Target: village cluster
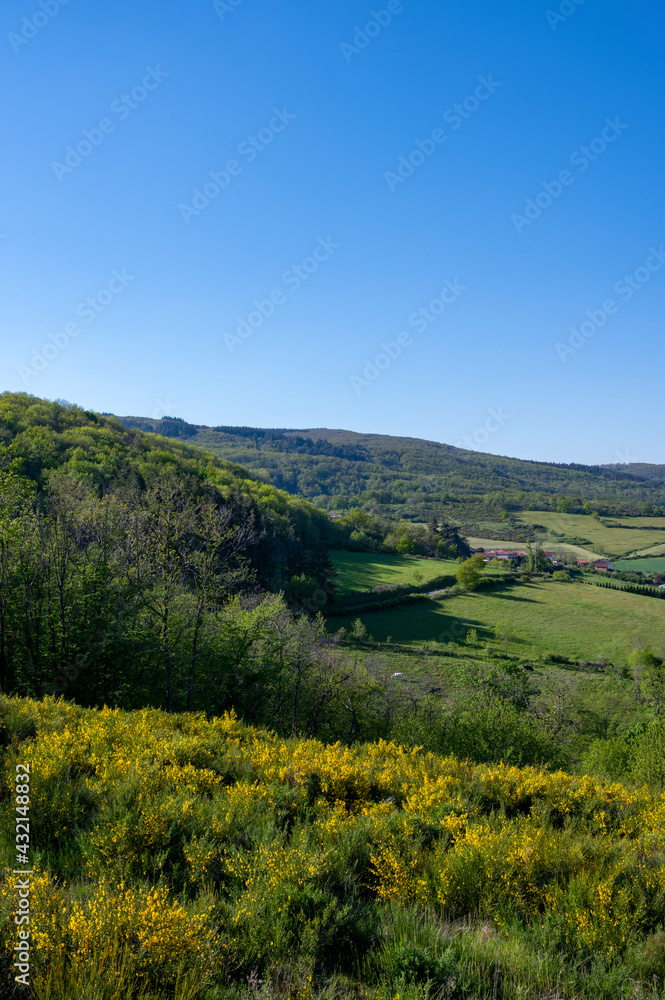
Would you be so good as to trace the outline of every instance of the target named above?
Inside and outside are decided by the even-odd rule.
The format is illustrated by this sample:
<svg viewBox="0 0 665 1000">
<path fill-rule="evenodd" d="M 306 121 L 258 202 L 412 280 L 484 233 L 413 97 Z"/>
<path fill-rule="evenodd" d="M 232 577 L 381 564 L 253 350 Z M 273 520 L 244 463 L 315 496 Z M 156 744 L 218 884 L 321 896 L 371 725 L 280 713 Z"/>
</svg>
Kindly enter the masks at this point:
<svg viewBox="0 0 665 1000">
<path fill-rule="evenodd" d="M 485 562 L 489 562 L 495 559 L 502 561 L 517 561 L 527 556 L 526 550 L 513 550 L 495 549 L 487 550 L 481 547 L 476 549 L 472 550 L 473 554 L 479 553 L 483 555 Z M 606 559 L 601 559 L 592 562 L 589 560 L 576 560 L 576 565 L 582 568 L 587 568 L 591 567 L 597 571 L 610 573 L 614 572 L 611 565 L 610 561 Z M 556 553 L 548 551 L 544 553 L 547 560 L 555 566 L 562 565 L 556 557 Z"/>
</svg>

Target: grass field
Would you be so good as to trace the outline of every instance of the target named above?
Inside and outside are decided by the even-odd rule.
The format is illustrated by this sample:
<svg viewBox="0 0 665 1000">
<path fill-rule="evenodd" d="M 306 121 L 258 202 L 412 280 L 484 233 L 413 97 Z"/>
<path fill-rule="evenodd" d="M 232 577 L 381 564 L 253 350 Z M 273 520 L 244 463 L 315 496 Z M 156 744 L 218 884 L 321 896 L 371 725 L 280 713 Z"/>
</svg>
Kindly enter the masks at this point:
<svg viewBox="0 0 665 1000">
<path fill-rule="evenodd" d="M 665 556 L 665 543 L 664 544 L 652 545 L 643 550 L 639 550 L 634 554 L 637 556 L 644 557 L 661 556 Z"/>
<path fill-rule="evenodd" d="M 549 652 L 556 652 L 580 660 L 610 659 L 617 664 L 626 663 L 628 638 L 638 632 L 657 648 L 665 643 L 665 603 L 636 595 L 579 584 L 564 584 L 547 581 L 522 585 L 509 589 L 468 593 L 384 612 L 367 613 L 362 620 L 375 640 L 385 642 L 389 635 L 396 642 L 417 645 L 430 641 L 440 642 L 463 641 L 466 631 L 473 628 L 477 629 L 481 646 L 493 639 L 495 624 L 509 620 L 516 636 L 510 647 L 514 653 L 526 658 Z M 352 626 L 351 618 L 335 618 L 331 625 L 335 629 Z"/>
<path fill-rule="evenodd" d="M 520 519 L 523 524 L 533 523 L 542 524 L 549 532 L 553 531 L 568 536 L 588 539 L 591 546 L 603 555 L 620 556 L 643 548 L 665 543 L 665 518 L 626 518 L 616 519 L 616 523 L 631 527 L 609 528 L 591 516 L 550 512 L 528 511 L 521 514 Z M 655 527 L 662 528 L 662 533 L 646 529 Z"/>
<path fill-rule="evenodd" d="M 338 592 L 341 596 L 353 592 L 369 591 L 380 585 L 418 585 L 415 573 L 422 573 L 422 585 L 445 574 L 454 574 L 459 566 L 455 562 L 394 555 L 356 552 L 332 552 L 331 557 L 335 570 L 339 575 L 337 579 Z"/>
<path fill-rule="evenodd" d="M 617 560 L 612 563 L 613 567 L 620 570 L 625 570 L 648 573 L 665 573 L 665 558 L 644 558 L 642 559 Z"/>
</svg>

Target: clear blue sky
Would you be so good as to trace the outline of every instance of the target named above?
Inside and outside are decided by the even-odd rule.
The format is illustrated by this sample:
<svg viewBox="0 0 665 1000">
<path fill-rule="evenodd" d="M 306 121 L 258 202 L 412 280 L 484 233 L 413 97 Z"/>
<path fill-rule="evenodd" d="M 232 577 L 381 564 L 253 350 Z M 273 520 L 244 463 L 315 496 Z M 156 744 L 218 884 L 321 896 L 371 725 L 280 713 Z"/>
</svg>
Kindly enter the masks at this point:
<svg viewBox="0 0 665 1000">
<path fill-rule="evenodd" d="M 557 3 L 443 3 L 433 0 L 304 2 L 168 0 L 158 4 L 72 0 L 12 0 L 0 9 L 4 139 L 0 170 L 1 387 L 122 414 L 175 415 L 198 423 L 340 428 L 426 438 L 519 457 L 582 462 L 665 461 L 662 430 L 665 227 L 662 178 L 664 121 L 662 45 L 665 13 L 653 3 L 591 0 Z"/>
</svg>

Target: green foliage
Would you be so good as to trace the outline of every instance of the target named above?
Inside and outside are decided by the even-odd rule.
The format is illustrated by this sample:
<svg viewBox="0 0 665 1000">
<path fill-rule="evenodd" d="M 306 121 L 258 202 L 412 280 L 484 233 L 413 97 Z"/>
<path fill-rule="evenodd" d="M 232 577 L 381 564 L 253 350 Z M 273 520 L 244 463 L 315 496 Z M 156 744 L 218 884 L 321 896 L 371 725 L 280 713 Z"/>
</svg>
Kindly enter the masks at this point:
<svg viewBox="0 0 665 1000">
<path fill-rule="evenodd" d="M 407 533 L 403 533 L 399 538 L 395 547 L 398 554 L 404 555 L 406 554 L 417 555 L 421 555 L 423 551 L 422 543 L 418 539 Z"/>
<path fill-rule="evenodd" d="M 640 785 L 644 784 L 659 792 L 665 789 L 665 726 L 661 719 L 655 719 L 650 722 L 637 727 L 634 733 L 629 732 L 620 737 L 592 741 L 582 759 L 581 766 L 587 772 L 606 779 L 623 781 L 630 780 Z"/>
<path fill-rule="evenodd" d="M 565 571 L 561 571 L 557 570 L 552 575 L 552 579 L 557 582 L 570 583 L 571 581 L 571 577 L 569 573 Z"/>
<path fill-rule="evenodd" d="M 478 553 L 461 563 L 456 574 L 458 584 L 464 591 L 473 591 L 478 587 L 485 564 L 482 554 Z"/>
<path fill-rule="evenodd" d="M 665 972 L 662 920 L 663 802 L 656 793 L 540 768 L 472 763 L 382 741 L 349 749 L 312 740 L 288 739 L 239 723 L 233 714 L 209 720 L 200 715 L 86 710 L 47 698 L 40 703 L 2 698 L 0 712 L 13 743 L 1 754 L 5 783 L 14 776 L 16 761 L 30 764 L 31 806 L 40 818 L 31 858 L 32 984 L 36 998 L 106 1000 L 330 1000 L 414 1000 L 580 996 L 594 1000 L 657 1000 L 652 978 Z M 0 947 L 5 957 L 14 952 L 17 897 L 10 869 L 0 881 Z M 516 733 L 514 715 L 496 708 L 477 738 L 508 748 Z M 5 809 L 1 830 L 6 863 L 11 861 L 15 817 Z M 461 749 L 473 739 L 471 719 L 457 727 Z M 28 736 L 23 724 L 29 717 L 35 726 Z"/>
<path fill-rule="evenodd" d="M 665 504 L 665 469 L 660 465 L 640 474 L 616 468 L 531 462 L 469 452 L 434 442 L 341 431 L 270 431 L 248 428 L 199 428 L 192 441 L 216 454 L 251 469 L 268 470 L 275 486 L 308 498 L 327 509 L 342 512 L 355 508 L 391 518 L 397 509 L 402 517 L 427 523 L 433 518 L 466 523 L 479 520 L 506 520 L 516 511 L 555 511 L 561 497 L 582 513 L 581 495 L 586 496 L 590 511 L 619 516 L 641 515 L 658 512 Z M 137 418 L 122 418 L 131 424 Z"/>
<path fill-rule="evenodd" d="M 631 749 L 631 773 L 636 781 L 645 783 L 654 788 L 665 789 L 665 726 L 662 720 L 656 720 L 636 739 Z"/>
<path fill-rule="evenodd" d="M 512 623 L 509 621 L 504 619 L 496 623 L 494 631 L 495 637 L 498 641 L 504 645 L 504 652 L 507 657 L 508 651 L 508 644 L 514 637 L 514 629 Z"/>
<path fill-rule="evenodd" d="M 367 629 L 361 619 L 357 618 L 352 624 L 351 635 L 355 641 L 364 641 L 367 636 Z"/>
<path fill-rule="evenodd" d="M 290 599 L 315 612 L 335 590 L 326 545 L 338 539 L 339 531 L 324 514 L 257 480 L 243 470 L 169 438 L 157 438 L 126 429 L 116 420 L 20 394 L 0 396 L 0 687 L 32 694 L 64 691 L 88 704 L 141 704 L 159 699 L 168 709 L 210 702 L 209 685 L 224 700 L 227 696 L 226 625 L 216 612 L 238 593 L 286 589 Z"/>
<path fill-rule="evenodd" d="M 640 978 L 646 981 L 665 981 L 665 931 L 660 930 L 648 935 L 638 952 L 637 967 Z"/>
<path fill-rule="evenodd" d="M 297 605 L 305 605 L 311 602 L 321 588 L 319 581 L 313 577 L 303 573 L 292 577 L 285 590 L 285 594 L 288 600 Z"/>
<path fill-rule="evenodd" d="M 529 572 L 534 572 L 541 573 L 545 572 L 551 568 L 550 564 L 539 542 L 538 541 L 534 550 L 529 542 L 527 546 L 527 568 Z"/>
<path fill-rule="evenodd" d="M 75 406 L 47 402 L 22 393 L 0 393 L 0 470 L 18 477 L 32 489 L 46 495 L 54 476 L 85 482 L 98 493 L 135 489 L 143 491 L 168 473 L 177 476 L 191 495 L 214 497 L 220 502 L 237 507 L 246 521 L 251 522 L 263 534 L 261 558 L 267 571 L 279 579 L 307 570 L 307 566 L 284 567 L 284 562 L 293 559 L 316 561 L 316 553 L 324 546 L 346 538 L 327 517 L 307 503 L 269 486 L 246 470 L 179 441 L 127 430 L 116 417 L 103 417 Z"/>
<path fill-rule="evenodd" d="M 632 650 L 628 658 L 629 666 L 639 694 L 652 706 L 656 714 L 660 714 L 661 709 L 665 701 L 665 661 L 663 656 L 657 656 L 644 644 Z"/>
<path fill-rule="evenodd" d="M 594 586 L 602 587 L 607 589 L 620 590 L 628 593 L 637 594 L 644 597 L 648 597 L 658 599 L 665 599 L 665 590 L 661 590 L 654 587 L 629 584 L 616 584 L 603 581 L 598 581 L 594 580 Z"/>
<path fill-rule="evenodd" d="M 616 737 L 612 739 L 597 739 L 590 744 L 581 761 L 581 767 L 584 772 L 595 775 L 608 780 L 622 780 L 630 773 L 632 756 L 630 745 L 622 738 Z"/>
</svg>

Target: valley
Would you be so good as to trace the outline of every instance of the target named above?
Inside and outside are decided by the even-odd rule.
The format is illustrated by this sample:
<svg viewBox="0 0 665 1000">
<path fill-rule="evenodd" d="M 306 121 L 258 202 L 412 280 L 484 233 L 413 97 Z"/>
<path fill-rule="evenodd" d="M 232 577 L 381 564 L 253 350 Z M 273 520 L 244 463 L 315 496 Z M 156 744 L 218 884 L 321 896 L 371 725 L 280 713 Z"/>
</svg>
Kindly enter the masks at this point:
<svg viewBox="0 0 665 1000">
<path fill-rule="evenodd" d="M 634 556 L 665 547 L 665 483 L 661 469 L 558 466 L 479 455 L 435 443 L 338 432 L 200 428 L 175 419 L 120 418 L 18 393 L 0 395 L 0 735 L 4 796 L 9 801 L 19 765 L 30 808 L 31 899 L 35 909 L 33 976 L 36 1000 L 120 1000 L 273 1000 L 417 1000 L 490 998 L 486 985 L 503 999 L 628 1000 L 620 982 L 652 983 L 665 976 L 662 790 L 665 786 L 665 604 L 658 583 L 665 558 Z M 6 995 L 18 902 L 9 874 L 0 883 L 0 996 Z M 29 857 L 8 808 L 0 819 L 5 872 Z M 288 983 L 274 978 L 276 968 L 289 968 Z M 657 1000 L 641 988 L 630 997 Z"/>
</svg>

